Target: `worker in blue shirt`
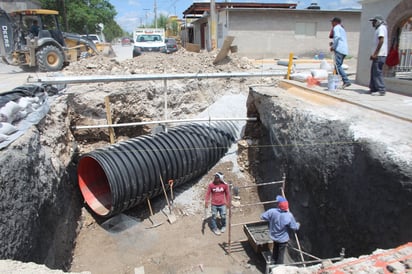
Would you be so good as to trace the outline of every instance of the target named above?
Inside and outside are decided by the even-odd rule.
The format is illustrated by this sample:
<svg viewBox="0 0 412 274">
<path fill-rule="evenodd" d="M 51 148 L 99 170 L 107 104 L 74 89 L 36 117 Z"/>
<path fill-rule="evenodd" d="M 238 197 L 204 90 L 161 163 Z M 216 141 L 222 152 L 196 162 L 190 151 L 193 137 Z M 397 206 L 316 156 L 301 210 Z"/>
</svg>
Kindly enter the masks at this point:
<svg viewBox="0 0 412 274">
<path fill-rule="evenodd" d="M 273 252 L 272 256 L 276 264 L 284 264 L 284 258 L 289 238 L 288 229 L 295 231 L 299 229 L 300 225 L 295 219 L 293 215 L 289 210 L 288 200 L 279 195 L 275 198 L 278 203 L 278 207 L 269 209 L 261 215 L 261 219 L 269 222 L 269 230 L 270 238 L 274 241 Z"/>
<path fill-rule="evenodd" d="M 341 18 L 335 17 L 331 20 L 332 28 L 331 35 L 330 35 L 333 40 L 331 43 L 330 51 L 334 52 L 334 59 L 335 67 L 338 73 L 342 77 L 343 84 L 342 88 L 350 87 L 351 83 L 347 75 L 342 67 L 344 59 L 348 54 L 348 46 L 346 32 L 341 23 Z"/>
</svg>

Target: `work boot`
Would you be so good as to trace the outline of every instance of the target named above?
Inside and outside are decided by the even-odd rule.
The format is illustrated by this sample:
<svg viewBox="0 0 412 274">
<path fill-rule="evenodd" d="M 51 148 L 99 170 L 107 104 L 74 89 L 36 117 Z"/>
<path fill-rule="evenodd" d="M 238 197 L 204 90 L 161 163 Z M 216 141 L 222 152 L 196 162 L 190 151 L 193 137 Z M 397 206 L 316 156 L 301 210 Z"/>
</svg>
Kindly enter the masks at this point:
<svg viewBox="0 0 412 274">
<path fill-rule="evenodd" d="M 213 231 L 214 234 L 220 236 L 221 234 L 222 233 L 218 230 L 220 229 L 215 228 Z"/>
</svg>

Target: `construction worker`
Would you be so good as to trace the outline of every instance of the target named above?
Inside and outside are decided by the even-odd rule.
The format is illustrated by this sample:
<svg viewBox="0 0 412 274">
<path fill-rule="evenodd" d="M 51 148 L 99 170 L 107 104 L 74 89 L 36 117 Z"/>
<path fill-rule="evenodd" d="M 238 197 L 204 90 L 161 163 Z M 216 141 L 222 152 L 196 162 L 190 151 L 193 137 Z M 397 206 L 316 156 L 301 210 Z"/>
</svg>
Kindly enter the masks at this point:
<svg viewBox="0 0 412 274">
<path fill-rule="evenodd" d="M 348 46 L 346 32 L 341 23 L 341 18 L 335 17 L 331 20 L 332 28 L 330 35 L 333 40 L 330 45 L 330 51 L 334 53 L 334 60 L 335 68 L 338 73 L 342 78 L 343 84 L 342 88 L 350 87 L 351 83 L 346 74 L 346 73 L 342 67 L 344 59 L 348 54 Z"/>
<path fill-rule="evenodd" d="M 269 209 L 261 215 L 261 219 L 269 222 L 269 231 L 270 237 L 274 242 L 273 251 L 272 255 L 275 263 L 278 264 L 284 264 L 284 258 L 289 238 L 288 230 L 290 229 L 294 231 L 298 230 L 300 226 L 296 221 L 293 215 L 289 210 L 288 201 L 283 196 L 277 195 L 276 200 L 278 203 L 278 207 Z"/>
<path fill-rule="evenodd" d="M 30 32 L 35 36 L 38 36 L 39 31 L 39 27 L 38 22 L 37 20 L 33 20 L 32 25 L 30 28 Z"/>
<path fill-rule="evenodd" d="M 214 176 L 214 179 L 208 186 L 205 199 L 205 209 L 207 209 L 209 204 L 209 200 L 211 199 L 211 210 L 212 214 L 210 226 L 215 235 L 221 235 L 221 233 L 225 232 L 226 228 L 226 206 L 229 206 L 230 202 L 230 192 L 229 187 L 223 180 L 224 176 L 221 172 L 217 172 Z M 221 223 L 221 228 L 219 231 L 216 220 L 217 214 L 219 212 Z"/>
</svg>

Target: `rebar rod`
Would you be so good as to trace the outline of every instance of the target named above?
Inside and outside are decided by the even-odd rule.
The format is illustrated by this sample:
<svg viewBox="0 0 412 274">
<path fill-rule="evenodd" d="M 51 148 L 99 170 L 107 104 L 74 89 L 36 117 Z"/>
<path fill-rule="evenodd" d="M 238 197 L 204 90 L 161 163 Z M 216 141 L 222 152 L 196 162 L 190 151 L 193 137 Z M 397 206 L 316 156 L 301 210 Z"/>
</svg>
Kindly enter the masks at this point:
<svg viewBox="0 0 412 274">
<path fill-rule="evenodd" d="M 247 204 L 236 206 L 237 208 L 242 207 L 257 205 L 263 205 L 268 204 L 275 203 L 278 201 L 274 200 L 272 201 L 261 202 L 255 203 Z"/>
<path fill-rule="evenodd" d="M 283 265 L 287 266 L 299 265 L 306 264 L 319 263 L 324 261 L 327 260 L 334 261 L 338 261 L 342 260 L 342 257 L 337 257 L 333 258 L 321 259 L 315 260 L 311 260 L 302 262 L 298 262 L 286 264 Z"/>
<path fill-rule="evenodd" d="M 308 256 L 309 257 L 319 260 L 321 260 L 321 258 L 315 256 L 301 250 L 295 248 L 289 245 L 288 247 L 289 247 L 294 250 L 298 252 L 304 253 L 303 254 Z"/>
<path fill-rule="evenodd" d="M 236 188 L 240 189 L 243 188 L 258 187 L 268 185 L 279 184 L 283 184 L 283 181 L 275 181 L 273 182 L 263 183 L 252 185 L 240 186 Z"/>
</svg>

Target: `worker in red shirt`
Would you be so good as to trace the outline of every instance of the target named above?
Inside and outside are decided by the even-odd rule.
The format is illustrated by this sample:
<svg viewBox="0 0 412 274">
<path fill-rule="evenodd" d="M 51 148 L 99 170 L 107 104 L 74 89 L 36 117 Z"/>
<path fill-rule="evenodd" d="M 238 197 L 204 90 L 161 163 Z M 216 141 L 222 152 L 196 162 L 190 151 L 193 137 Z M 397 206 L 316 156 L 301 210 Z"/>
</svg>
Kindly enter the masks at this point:
<svg viewBox="0 0 412 274">
<path fill-rule="evenodd" d="M 215 235 L 221 235 L 221 233 L 225 232 L 226 228 L 226 206 L 230 206 L 230 192 L 228 184 L 225 183 L 223 179 L 223 175 L 220 171 L 214 175 L 214 179 L 208 186 L 205 199 L 205 208 L 208 208 L 210 199 L 211 199 L 211 210 L 212 214 L 211 223 L 211 228 Z M 219 231 L 216 221 L 217 213 L 219 213 L 221 221 L 221 228 Z"/>
</svg>

